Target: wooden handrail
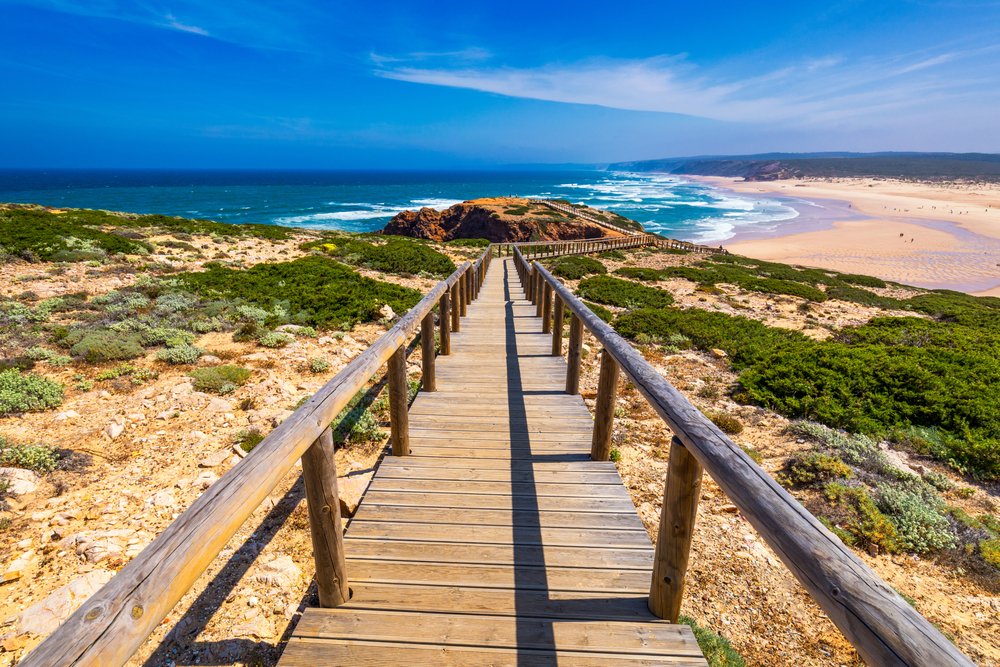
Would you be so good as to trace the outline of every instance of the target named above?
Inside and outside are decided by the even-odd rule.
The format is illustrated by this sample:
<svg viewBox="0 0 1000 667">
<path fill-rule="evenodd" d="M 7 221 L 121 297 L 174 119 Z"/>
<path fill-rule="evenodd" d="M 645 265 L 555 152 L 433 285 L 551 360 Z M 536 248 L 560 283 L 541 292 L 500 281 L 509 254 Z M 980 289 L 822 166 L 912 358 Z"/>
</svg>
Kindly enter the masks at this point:
<svg viewBox="0 0 1000 667">
<path fill-rule="evenodd" d="M 367 350 L 351 362 L 261 441 L 239 464 L 230 469 L 144 549 L 19 663 L 26 667 L 47 667 L 71 665 L 111 666 L 124 664 L 185 594 L 241 526 L 298 460 L 308 453 L 309 487 L 315 493 L 308 498 L 314 543 L 325 543 L 326 554 L 316 575 L 340 578 L 319 587 L 335 600 L 347 588 L 343 577 L 342 530 L 329 528 L 331 511 L 322 515 L 323 503 L 336 505 L 336 472 L 329 458 L 332 448 L 328 427 L 358 391 L 415 336 L 422 323 L 449 290 L 468 284 L 465 294 L 481 284 L 495 248 L 490 245 L 474 263 L 466 262 L 447 278 L 439 283 Z M 441 325 L 447 326 L 447 308 L 442 313 Z M 453 314 L 459 310 L 453 298 L 449 307 Z"/>
<path fill-rule="evenodd" d="M 620 368 L 674 433 L 679 443 L 708 472 L 850 642 L 868 664 L 938 667 L 957 665 L 971 667 L 974 663 L 881 579 L 792 496 L 680 393 L 626 340 L 601 319 L 537 261 L 529 265 L 515 247 L 515 260 L 519 273 L 528 273 L 550 285 L 564 305 L 618 362 Z M 656 559 L 660 561 L 662 543 L 668 541 L 672 527 L 661 525 Z M 686 566 L 686 555 L 683 564 L 678 563 L 681 574 Z M 653 589 L 664 582 L 653 581 Z"/>
</svg>

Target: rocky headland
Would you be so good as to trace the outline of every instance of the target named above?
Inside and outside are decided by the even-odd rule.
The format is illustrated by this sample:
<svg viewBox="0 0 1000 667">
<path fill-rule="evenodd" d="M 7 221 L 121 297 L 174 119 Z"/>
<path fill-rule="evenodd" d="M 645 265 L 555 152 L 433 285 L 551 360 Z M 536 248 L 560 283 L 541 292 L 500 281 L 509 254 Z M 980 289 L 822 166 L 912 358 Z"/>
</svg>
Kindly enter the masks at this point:
<svg viewBox="0 0 1000 667">
<path fill-rule="evenodd" d="M 382 230 L 382 234 L 405 236 L 442 242 L 460 239 L 485 238 L 493 242 L 514 242 L 570 240 L 624 235 L 615 228 L 642 230 L 638 223 L 609 212 L 561 201 L 553 206 L 534 199 L 503 197 L 470 200 L 440 211 L 430 208 L 398 213 Z"/>
</svg>

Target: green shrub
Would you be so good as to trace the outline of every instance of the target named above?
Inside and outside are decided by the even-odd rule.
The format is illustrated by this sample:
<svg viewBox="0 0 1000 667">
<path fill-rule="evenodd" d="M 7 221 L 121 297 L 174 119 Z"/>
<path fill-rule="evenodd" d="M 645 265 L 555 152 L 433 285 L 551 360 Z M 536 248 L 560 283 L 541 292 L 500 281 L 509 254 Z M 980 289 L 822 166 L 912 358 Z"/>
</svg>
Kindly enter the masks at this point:
<svg viewBox="0 0 1000 667">
<path fill-rule="evenodd" d="M 980 554 L 984 561 L 991 565 L 995 568 L 1000 569 L 1000 538 L 994 538 L 990 539 L 979 541 L 979 548 Z"/>
<path fill-rule="evenodd" d="M 603 304 L 626 308 L 663 308 L 673 303 L 673 296 L 667 291 L 639 284 L 629 280 L 624 280 L 608 276 L 596 276 L 582 280 L 579 284 L 577 291 L 580 296 L 588 300 Z"/>
<path fill-rule="evenodd" d="M 0 437 L 0 467 L 14 467 L 32 470 L 41 474 L 51 472 L 56 469 L 60 456 L 55 449 L 45 445 L 37 444 L 10 444 Z"/>
<path fill-rule="evenodd" d="M 251 428 L 239 431 L 236 436 L 235 443 L 240 449 L 246 453 L 250 452 L 264 439 L 264 435 L 256 428 Z"/>
<path fill-rule="evenodd" d="M 837 482 L 829 482 L 825 488 L 825 496 L 832 503 L 844 510 L 844 516 L 839 527 L 851 534 L 855 541 L 862 546 L 892 552 L 899 550 L 898 538 L 895 527 L 891 521 L 880 511 L 871 497 L 863 487 L 850 487 Z"/>
<path fill-rule="evenodd" d="M 189 375 L 194 380 L 193 386 L 198 391 L 222 394 L 230 393 L 238 387 L 246 383 L 251 374 L 251 370 L 233 365 L 226 364 L 217 366 L 192 370 Z"/>
<path fill-rule="evenodd" d="M 841 479 L 846 479 L 853 476 L 853 470 L 838 457 L 818 452 L 810 452 L 792 459 L 786 465 L 782 481 L 787 481 L 789 486 L 806 486 Z"/>
<path fill-rule="evenodd" d="M 287 346 L 295 339 L 290 335 L 286 333 L 273 331 L 270 331 L 265 333 L 258 338 L 258 342 L 261 346 L 271 348 L 281 348 Z"/>
<path fill-rule="evenodd" d="M 125 335 L 109 330 L 93 330 L 85 333 L 70 349 L 72 355 L 92 363 L 97 363 L 115 360 L 123 360 L 132 359 L 143 356 L 144 352 L 140 336 L 135 334 Z"/>
<path fill-rule="evenodd" d="M 945 515 L 939 499 L 904 488 L 899 485 L 879 484 L 877 488 L 877 506 L 893 525 L 897 535 L 897 544 L 905 550 L 920 554 L 955 547 L 956 541 L 950 523 Z"/>
<path fill-rule="evenodd" d="M 724 433 L 730 435 L 736 435 L 743 432 L 743 424 L 738 418 L 730 414 L 722 412 L 709 412 L 706 416 Z"/>
<path fill-rule="evenodd" d="M 701 626 L 689 616 L 680 615 L 679 622 L 690 626 L 701 650 L 710 667 L 746 667 L 746 662 L 727 639 L 707 628 Z"/>
<path fill-rule="evenodd" d="M 47 211 L 15 208 L 0 210 L 0 252 L 31 260 L 62 261 L 82 261 L 100 259 L 109 254 L 147 254 L 150 249 L 150 245 L 90 227 L 75 224 L 69 214 L 56 215 Z"/>
<path fill-rule="evenodd" d="M 838 273 L 834 276 L 841 281 L 854 285 L 875 288 L 883 288 L 887 287 L 887 283 L 883 280 L 876 277 L 857 274 L 850 274 Z"/>
<path fill-rule="evenodd" d="M 607 269 L 599 260 L 585 256 L 565 256 L 556 259 L 552 262 L 551 269 L 553 275 L 572 280 L 578 280 L 588 275 L 601 274 L 607 274 Z"/>
<path fill-rule="evenodd" d="M 350 264 L 388 273 L 403 275 L 426 274 L 443 278 L 455 271 L 456 266 L 448 257 L 413 239 L 402 237 L 387 237 L 384 243 L 372 243 L 358 239 L 342 237 L 334 239 L 305 244 L 304 247 L 318 247 L 328 254 Z"/>
<path fill-rule="evenodd" d="M 332 366 L 327 359 L 319 357 L 314 357 L 309 360 L 308 365 L 310 372 L 318 374 L 325 372 Z"/>
<path fill-rule="evenodd" d="M 189 364 L 193 364 L 204 354 L 204 350 L 195 346 L 185 344 L 160 350 L 157 354 L 157 359 L 174 365 Z"/>
<path fill-rule="evenodd" d="M 289 314 L 289 319 L 321 329 L 348 328 L 361 321 L 377 321 L 381 316 L 378 311 L 387 303 L 398 313 L 406 312 L 420 300 L 422 294 L 415 290 L 363 277 L 348 267 L 326 258 L 313 256 L 282 263 L 264 263 L 245 270 L 232 269 L 211 263 L 204 272 L 182 274 L 177 278 L 194 292 L 214 298 L 223 297 L 241 301 L 266 309 L 272 313 L 275 306 L 280 305 Z M 267 320 L 276 323 L 281 319 L 271 313 Z"/>
<path fill-rule="evenodd" d="M 607 308 L 598 304 L 586 301 L 582 302 L 597 316 L 606 323 L 611 323 L 614 318 L 614 313 Z M 566 308 L 567 318 L 571 315 L 570 311 Z"/>
<path fill-rule="evenodd" d="M 190 332 L 179 329 L 167 327 L 152 327 L 141 331 L 139 335 L 141 344 L 147 346 L 165 345 L 169 347 L 185 346 L 189 346 L 195 341 L 195 335 Z"/>
<path fill-rule="evenodd" d="M 802 334 L 788 330 L 769 327 L 758 321 L 743 317 L 695 309 L 662 308 L 658 309 L 641 309 L 618 316 L 614 324 L 615 329 L 624 336 L 634 339 L 644 334 L 651 340 L 666 341 L 672 334 L 682 334 L 691 340 L 696 348 L 706 351 L 716 348 L 725 350 L 736 369 L 744 368 L 773 353 L 776 348 L 793 343 L 807 341 Z"/>
<path fill-rule="evenodd" d="M 63 386 L 36 374 L 24 374 L 15 369 L 0 370 L 0 416 L 26 412 L 40 411 L 52 408 L 61 404 L 63 399 Z"/>
<path fill-rule="evenodd" d="M 906 305 L 903 301 L 889 297 L 880 296 L 868 290 L 848 285 L 831 287 L 826 291 L 827 297 L 831 299 L 837 299 L 851 302 L 866 306 L 876 307 L 886 309 L 902 309 Z"/>
<path fill-rule="evenodd" d="M 662 271 L 653 268 L 639 267 L 621 267 L 615 271 L 615 274 L 628 278 L 648 282 L 655 282 L 663 279 L 664 275 Z"/>
</svg>

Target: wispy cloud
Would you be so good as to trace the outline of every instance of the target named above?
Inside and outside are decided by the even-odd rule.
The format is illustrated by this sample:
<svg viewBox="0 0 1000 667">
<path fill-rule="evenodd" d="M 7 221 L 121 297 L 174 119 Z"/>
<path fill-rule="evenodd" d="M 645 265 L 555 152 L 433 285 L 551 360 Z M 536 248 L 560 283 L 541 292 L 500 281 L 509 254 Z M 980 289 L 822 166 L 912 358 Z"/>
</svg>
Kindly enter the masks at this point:
<svg viewBox="0 0 1000 667">
<path fill-rule="evenodd" d="M 660 56 L 635 60 L 599 59 L 525 67 L 493 67 L 461 62 L 432 67 L 408 58 L 375 60 L 377 76 L 407 82 L 467 89 L 513 97 L 641 111 L 676 113 L 728 121 L 751 122 L 778 122 L 803 125 L 858 120 L 900 109 L 915 110 L 932 101 L 978 93 L 981 105 L 988 98 L 999 98 L 1000 72 L 987 64 L 996 57 L 997 47 L 987 48 L 901 54 L 890 57 L 852 59 L 838 55 L 811 58 L 779 68 L 735 75 L 743 66 L 700 68 L 683 56 Z M 983 84 L 992 81 L 992 86 L 984 89 Z"/>
<path fill-rule="evenodd" d="M 273 49 L 285 49 L 294 47 L 297 16 L 303 16 L 295 7 L 268 0 L 245 0 L 241 3 L 201 2 L 194 0 L 5 0 L 10 3 L 71 15 L 123 22 L 165 30 L 182 32 L 206 38 L 252 48 Z"/>
</svg>

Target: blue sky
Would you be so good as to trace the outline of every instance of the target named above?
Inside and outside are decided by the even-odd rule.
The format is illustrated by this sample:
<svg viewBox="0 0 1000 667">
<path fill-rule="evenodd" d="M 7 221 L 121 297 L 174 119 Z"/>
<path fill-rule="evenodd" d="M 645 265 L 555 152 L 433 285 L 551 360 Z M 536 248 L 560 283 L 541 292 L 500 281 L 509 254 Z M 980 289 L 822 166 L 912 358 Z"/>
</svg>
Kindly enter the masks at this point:
<svg viewBox="0 0 1000 667">
<path fill-rule="evenodd" d="M 244 0 L 224 3 L 187 0 L 0 0 L 0 167 L 444 168 L 542 162 L 604 162 L 680 155 L 815 150 L 891 150 L 1000 151 L 1000 0 L 936 0 L 793 2 L 459 2 L 287 0 Z"/>
</svg>

